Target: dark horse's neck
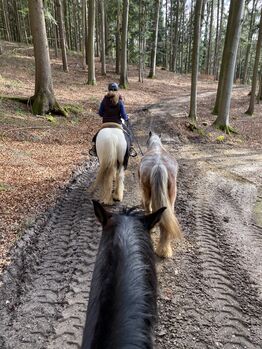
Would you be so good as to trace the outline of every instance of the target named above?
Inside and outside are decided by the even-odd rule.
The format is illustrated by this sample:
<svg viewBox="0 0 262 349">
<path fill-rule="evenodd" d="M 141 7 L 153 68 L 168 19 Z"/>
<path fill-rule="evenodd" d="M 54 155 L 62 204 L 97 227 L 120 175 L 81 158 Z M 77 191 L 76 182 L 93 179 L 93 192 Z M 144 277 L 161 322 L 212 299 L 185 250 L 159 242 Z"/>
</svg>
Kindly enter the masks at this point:
<svg viewBox="0 0 262 349">
<path fill-rule="evenodd" d="M 103 231 L 92 282 L 86 323 L 82 348 L 85 349 L 122 349 L 141 348 L 149 349 L 153 347 L 152 340 L 152 330 L 156 315 L 156 277 L 154 255 L 149 235 L 144 230 L 141 222 L 133 216 L 118 216 L 115 218 L 116 228 L 112 226 Z"/>
</svg>

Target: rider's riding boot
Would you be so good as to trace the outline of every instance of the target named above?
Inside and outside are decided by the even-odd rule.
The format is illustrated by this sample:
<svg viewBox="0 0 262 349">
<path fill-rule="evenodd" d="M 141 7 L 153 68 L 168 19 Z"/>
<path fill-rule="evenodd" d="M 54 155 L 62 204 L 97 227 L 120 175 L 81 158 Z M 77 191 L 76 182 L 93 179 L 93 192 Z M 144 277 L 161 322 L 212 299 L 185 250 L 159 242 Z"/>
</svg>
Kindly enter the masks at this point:
<svg viewBox="0 0 262 349">
<path fill-rule="evenodd" d="M 137 153 L 133 146 L 134 145 L 131 145 L 129 150 L 129 154 L 132 158 L 133 157 L 137 156 Z"/>
<path fill-rule="evenodd" d="M 89 151 L 89 155 L 93 156 L 97 156 L 96 147 L 95 143 L 93 143 L 92 147 Z"/>
</svg>

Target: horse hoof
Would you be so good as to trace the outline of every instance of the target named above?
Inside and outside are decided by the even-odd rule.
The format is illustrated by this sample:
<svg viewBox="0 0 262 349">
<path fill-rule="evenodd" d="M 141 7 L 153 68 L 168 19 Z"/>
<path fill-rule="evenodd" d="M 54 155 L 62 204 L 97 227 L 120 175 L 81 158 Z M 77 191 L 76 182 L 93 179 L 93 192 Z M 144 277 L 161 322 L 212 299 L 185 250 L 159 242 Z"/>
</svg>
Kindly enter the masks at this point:
<svg viewBox="0 0 262 349">
<path fill-rule="evenodd" d="M 156 250 L 156 254 L 160 257 L 167 258 L 171 258 L 173 254 L 171 246 L 164 246 L 158 245 L 157 249 Z"/>
<path fill-rule="evenodd" d="M 113 200 L 119 202 L 121 202 L 123 200 L 123 196 L 121 197 L 118 195 L 113 194 Z"/>
</svg>

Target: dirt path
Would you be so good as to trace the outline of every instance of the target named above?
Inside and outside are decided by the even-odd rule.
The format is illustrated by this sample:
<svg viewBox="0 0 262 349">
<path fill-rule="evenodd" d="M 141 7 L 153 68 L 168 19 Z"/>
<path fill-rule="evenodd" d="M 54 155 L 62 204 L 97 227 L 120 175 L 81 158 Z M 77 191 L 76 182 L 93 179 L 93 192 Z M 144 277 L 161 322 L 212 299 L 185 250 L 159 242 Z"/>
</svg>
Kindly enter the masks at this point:
<svg viewBox="0 0 262 349">
<path fill-rule="evenodd" d="M 164 121 L 161 116 L 152 119 L 152 114 L 141 113 L 134 124 L 135 133 L 140 144 L 145 144 L 145 135 L 150 126 L 162 133 L 163 142 L 177 158 L 180 165 L 178 198 L 176 207 L 185 235 L 185 241 L 178 245 L 173 259 L 157 261 L 159 280 L 159 323 L 156 333 L 156 348 L 201 349 L 221 348 L 232 349 L 249 348 L 262 348 L 262 239 L 261 216 L 255 214 L 256 201 L 259 209 L 262 183 L 262 160 L 261 151 L 238 150 L 222 146 L 184 145 L 174 131 L 163 127 Z M 34 228 L 27 232 L 19 242 L 12 262 L 3 276 L 0 291 L 0 348 L 42 349 L 79 348 L 83 327 L 91 277 L 100 235 L 100 228 L 95 219 L 89 194 L 86 189 L 95 177 L 97 162 L 89 162 L 75 174 L 71 183 L 57 203 L 47 214 L 40 217 Z M 141 203 L 137 179 L 137 169 L 138 159 L 132 161 L 126 176 L 126 192 L 123 204 L 116 206 L 116 210 L 123 205 L 133 206 Z"/>
</svg>

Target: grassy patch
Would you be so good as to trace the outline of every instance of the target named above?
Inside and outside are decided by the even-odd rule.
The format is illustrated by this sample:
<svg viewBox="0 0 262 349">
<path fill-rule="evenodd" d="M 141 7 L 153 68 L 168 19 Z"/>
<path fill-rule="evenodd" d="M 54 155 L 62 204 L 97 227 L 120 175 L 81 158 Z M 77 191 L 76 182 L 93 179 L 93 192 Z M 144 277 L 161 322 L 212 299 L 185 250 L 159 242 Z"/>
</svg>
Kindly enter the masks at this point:
<svg viewBox="0 0 262 349">
<path fill-rule="evenodd" d="M 11 186 L 5 183 L 1 182 L 0 183 L 0 192 L 11 190 Z"/>
<path fill-rule="evenodd" d="M 78 115 L 84 112 L 84 107 L 83 109 L 82 105 L 72 104 L 68 104 L 64 106 L 64 110 L 65 108 L 66 112 L 71 113 L 75 115 Z"/>
</svg>

